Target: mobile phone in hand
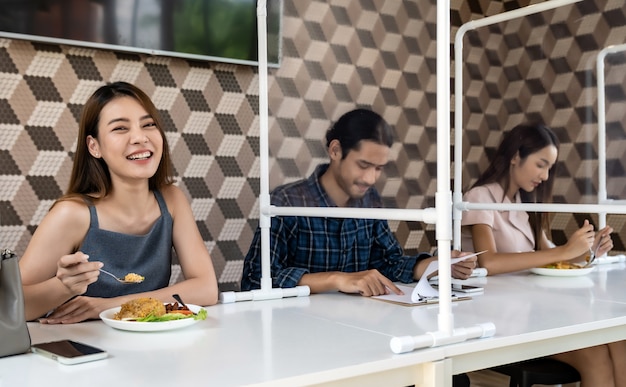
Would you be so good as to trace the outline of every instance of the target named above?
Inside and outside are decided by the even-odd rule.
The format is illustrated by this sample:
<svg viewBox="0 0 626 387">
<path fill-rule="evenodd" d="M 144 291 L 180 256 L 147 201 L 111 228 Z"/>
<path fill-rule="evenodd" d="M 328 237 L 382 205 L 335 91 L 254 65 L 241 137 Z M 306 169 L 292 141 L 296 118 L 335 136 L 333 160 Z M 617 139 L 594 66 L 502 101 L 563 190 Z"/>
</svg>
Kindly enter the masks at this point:
<svg viewBox="0 0 626 387">
<path fill-rule="evenodd" d="M 82 343 L 77 342 L 70 340 L 62 340 L 53 342 L 41 343 L 32 345 L 31 350 L 34 353 L 40 354 L 56 361 L 62 364 L 70 365 L 88 362 L 103 359 L 107 357 L 108 353 L 101 349 Z"/>
</svg>

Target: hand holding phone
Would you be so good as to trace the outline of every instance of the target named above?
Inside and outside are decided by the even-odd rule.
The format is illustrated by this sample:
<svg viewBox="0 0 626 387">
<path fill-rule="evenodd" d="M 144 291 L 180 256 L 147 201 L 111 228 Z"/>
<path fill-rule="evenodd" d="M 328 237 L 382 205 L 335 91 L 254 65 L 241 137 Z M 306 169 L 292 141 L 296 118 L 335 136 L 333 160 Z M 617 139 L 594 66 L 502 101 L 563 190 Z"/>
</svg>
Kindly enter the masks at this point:
<svg viewBox="0 0 626 387">
<path fill-rule="evenodd" d="M 86 344 L 68 340 L 59 341 L 35 344 L 31 347 L 31 351 L 42 355 L 57 361 L 62 364 L 70 365 L 88 362 L 103 359 L 107 357 L 108 353 L 103 350 Z"/>
</svg>

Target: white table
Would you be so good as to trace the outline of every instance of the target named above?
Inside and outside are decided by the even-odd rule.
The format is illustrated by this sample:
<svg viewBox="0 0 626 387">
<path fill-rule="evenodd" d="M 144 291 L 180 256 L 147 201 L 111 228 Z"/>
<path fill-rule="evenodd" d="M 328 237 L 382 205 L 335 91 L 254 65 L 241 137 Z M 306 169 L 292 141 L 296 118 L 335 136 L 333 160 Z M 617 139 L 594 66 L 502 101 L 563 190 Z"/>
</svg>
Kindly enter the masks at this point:
<svg viewBox="0 0 626 387">
<path fill-rule="evenodd" d="M 451 361 L 453 373 L 460 373 L 585 347 L 626 339 L 626 265 L 622 264 L 600 265 L 589 275 L 582 277 L 558 278 L 539 276 L 526 273 L 488 278 L 484 298 L 480 300 L 481 307 L 473 307 L 469 304 L 454 310 L 457 325 L 477 320 L 476 314 L 488 313 L 497 328 L 496 337 L 487 340 L 468 342 L 446 348 L 446 358 Z M 493 304 L 486 308 L 487 303 Z M 526 285 L 526 290 L 521 290 Z"/>
<path fill-rule="evenodd" d="M 0 359 L 0 387 L 19 386 L 48 387 L 82 385 L 98 386 L 129 385 L 142 387 L 169 386 L 181 382 L 220 386 L 260 385 L 289 386 L 316 384 L 374 386 L 386 385 L 451 386 L 450 375 L 626 338 L 626 271 L 624 263 L 600 266 L 587 276 L 564 278 L 538 276 L 524 272 L 487 278 L 473 278 L 467 282 L 485 286 L 485 294 L 474 296 L 472 300 L 452 303 L 456 327 L 465 327 L 492 321 L 498 329 L 494 337 L 396 355 L 388 347 L 393 336 L 416 335 L 437 330 L 438 305 L 407 307 L 362 297 L 335 293 L 296 298 L 218 305 L 208 308 L 209 318 L 190 327 L 170 332 L 142 333 L 115 330 L 98 321 L 62 326 L 29 324 L 33 343 L 69 338 L 106 349 L 111 355 L 106 360 L 72 366 L 63 366 L 39 355 L 29 354 Z"/>
<path fill-rule="evenodd" d="M 443 358 L 443 349 L 434 349 L 403 356 L 394 355 L 389 348 L 389 336 L 369 331 L 339 321 L 355 311 L 355 321 L 367 318 L 368 308 L 386 307 L 382 302 L 337 294 L 301 298 L 220 305 L 207 308 L 209 317 L 188 328 L 166 332 L 129 332 L 115 330 L 98 321 L 63 326 L 28 323 L 33 343 L 69 338 L 105 349 L 110 353 L 109 359 L 72 366 L 63 366 L 39 355 L 29 354 L 0 359 L 0 387 L 113 386 L 125 385 L 137 387 L 174 386 L 184 381 L 185 385 L 216 386 L 235 386 L 259 384 L 292 386 L 313 383 L 323 383 L 339 378 L 359 376 L 379 370 L 384 372 L 399 365 L 420 368 L 420 364 Z M 360 307 L 345 308 L 355 301 Z"/>
</svg>

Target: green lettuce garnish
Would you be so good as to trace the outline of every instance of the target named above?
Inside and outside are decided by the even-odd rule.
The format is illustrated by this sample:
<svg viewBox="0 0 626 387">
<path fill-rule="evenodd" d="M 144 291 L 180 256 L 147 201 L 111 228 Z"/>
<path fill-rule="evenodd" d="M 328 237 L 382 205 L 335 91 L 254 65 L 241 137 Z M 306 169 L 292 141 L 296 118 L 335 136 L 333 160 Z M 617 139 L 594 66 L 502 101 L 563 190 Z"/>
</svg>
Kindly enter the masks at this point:
<svg viewBox="0 0 626 387">
<path fill-rule="evenodd" d="M 193 317 L 196 320 L 205 320 L 207 317 L 207 313 L 206 309 L 202 308 L 197 312 L 199 313 L 194 314 Z"/>
<path fill-rule="evenodd" d="M 155 316 L 151 314 L 143 318 L 138 319 L 135 321 L 142 322 L 161 322 L 186 319 L 192 318 L 195 320 L 205 320 L 207 317 L 207 313 L 206 309 L 202 308 L 196 313 L 192 314 L 185 314 L 173 312 L 165 314 L 161 316 Z"/>
</svg>

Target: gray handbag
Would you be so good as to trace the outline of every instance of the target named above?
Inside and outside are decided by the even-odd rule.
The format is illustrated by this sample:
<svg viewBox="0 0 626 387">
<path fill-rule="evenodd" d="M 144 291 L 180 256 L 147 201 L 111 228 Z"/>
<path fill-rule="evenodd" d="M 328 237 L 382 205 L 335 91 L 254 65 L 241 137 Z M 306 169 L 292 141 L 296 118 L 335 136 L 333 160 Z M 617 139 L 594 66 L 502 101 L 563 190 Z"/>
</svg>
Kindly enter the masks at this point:
<svg viewBox="0 0 626 387">
<path fill-rule="evenodd" d="M 30 349 L 31 340 L 25 318 L 23 292 L 17 256 L 9 250 L 2 250 L 0 260 L 0 357 L 25 353 Z"/>
</svg>

